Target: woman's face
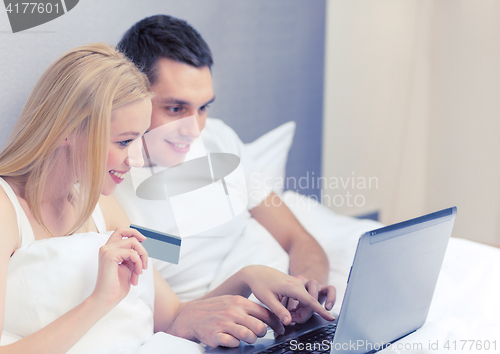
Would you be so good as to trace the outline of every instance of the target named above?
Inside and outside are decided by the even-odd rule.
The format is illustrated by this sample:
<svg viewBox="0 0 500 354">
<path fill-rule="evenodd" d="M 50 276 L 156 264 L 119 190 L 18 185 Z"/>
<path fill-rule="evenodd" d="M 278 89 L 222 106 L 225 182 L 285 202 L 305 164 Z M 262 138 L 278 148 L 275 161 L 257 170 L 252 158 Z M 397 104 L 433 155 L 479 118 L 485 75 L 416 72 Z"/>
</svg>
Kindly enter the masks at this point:
<svg viewBox="0 0 500 354">
<path fill-rule="evenodd" d="M 110 141 L 106 169 L 106 173 L 101 193 L 104 195 L 109 195 L 113 193 L 117 185 L 123 181 L 125 175 L 130 169 L 130 167 L 141 167 L 144 163 L 142 156 L 142 149 L 141 138 L 150 125 L 152 105 L 150 99 L 144 99 L 121 107 L 112 111 L 110 129 Z"/>
</svg>

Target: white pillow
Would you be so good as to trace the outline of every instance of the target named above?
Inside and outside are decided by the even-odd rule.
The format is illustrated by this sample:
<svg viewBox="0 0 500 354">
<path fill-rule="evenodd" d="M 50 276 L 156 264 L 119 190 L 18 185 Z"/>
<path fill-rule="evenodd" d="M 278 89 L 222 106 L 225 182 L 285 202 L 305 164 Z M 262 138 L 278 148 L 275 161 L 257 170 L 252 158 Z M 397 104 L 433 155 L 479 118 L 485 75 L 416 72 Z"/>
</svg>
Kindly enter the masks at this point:
<svg viewBox="0 0 500 354">
<path fill-rule="evenodd" d="M 296 126 L 296 122 L 289 121 L 263 135 L 251 143 L 245 144 L 245 148 L 248 155 L 253 161 L 253 178 L 257 178 L 267 185 L 272 186 L 272 190 L 280 196 L 283 192 L 288 154 L 292 144 Z"/>
</svg>

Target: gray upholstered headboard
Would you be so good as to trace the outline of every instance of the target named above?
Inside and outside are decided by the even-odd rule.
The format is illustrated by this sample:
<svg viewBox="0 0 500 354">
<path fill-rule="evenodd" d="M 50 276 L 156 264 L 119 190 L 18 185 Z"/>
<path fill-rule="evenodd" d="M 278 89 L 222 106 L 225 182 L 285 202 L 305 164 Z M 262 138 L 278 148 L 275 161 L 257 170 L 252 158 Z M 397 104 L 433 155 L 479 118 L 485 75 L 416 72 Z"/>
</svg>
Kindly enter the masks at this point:
<svg viewBox="0 0 500 354">
<path fill-rule="evenodd" d="M 4 143 L 28 94 L 38 78 L 48 65 L 63 52 L 76 46 L 92 42 L 104 42 L 116 44 L 125 30 L 137 21 L 147 16 L 163 13 L 185 19 L 199 31 L 212 49 L 215 63 L 213 68 L 214 86 L 217 99 L 209 111 L 210 116 L 222 119 L 235 129 L 244 142 L 248 142 L 286 121 L 293 120 L 297 122 L 297 129 L 288 164 L 287 175 L 297 178 L 310 175 L 321 176 L 321 166 L 324 43 L 325 21 L 325 0 L 181 0 L 80 0 L 72 10 L 55 20 L 25 31 L 13 34 L 10 27 L 6 11 L 2 7 L 0 16 L 0 146 Z M 317 187 L 310 186 L 300 192 L 307 194 L 319 194 Z"/>
</svg>

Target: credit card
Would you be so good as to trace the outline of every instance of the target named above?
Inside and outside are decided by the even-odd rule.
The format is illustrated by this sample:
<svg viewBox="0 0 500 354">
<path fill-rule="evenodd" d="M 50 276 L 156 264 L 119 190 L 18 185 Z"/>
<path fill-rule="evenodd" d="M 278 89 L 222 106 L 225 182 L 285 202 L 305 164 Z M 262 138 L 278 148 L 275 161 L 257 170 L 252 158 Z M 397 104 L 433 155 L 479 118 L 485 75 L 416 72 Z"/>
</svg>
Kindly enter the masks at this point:
<svg viewBox="0 0 500 354">
<path fill-rule="evenodd" d="M 161 232 L 147 228 L 132 224 L 129 227 L 137 230 L 147 238 L 142 244 L 148 253 L 148 256 L 174 264 L 178 264 L 179 260 L 181 241 L 180 237 Z"/>
</svg>

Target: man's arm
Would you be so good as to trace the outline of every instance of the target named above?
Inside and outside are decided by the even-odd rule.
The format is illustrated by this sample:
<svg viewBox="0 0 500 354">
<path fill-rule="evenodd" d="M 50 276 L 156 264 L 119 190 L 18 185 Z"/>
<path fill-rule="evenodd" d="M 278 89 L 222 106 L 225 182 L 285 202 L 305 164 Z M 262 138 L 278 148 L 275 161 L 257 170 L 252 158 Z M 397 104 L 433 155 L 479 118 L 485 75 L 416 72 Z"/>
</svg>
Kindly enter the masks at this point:
<svg viewBox="0 0 500 354">
<path fill-rule="evenodd" d="M 289 273 L 294 276 L 301 275 L 309 279 L 315 279 L 322 284 L 326 284 L 328 280 L 329 265 L 327 256 L 316 240 L 306 231 L 283 201 L 272 191 L 269 196 L 258 206 L 250 210 L 251 215 L 268 230 L 290 256 L 290 264 Z"/>
<path fill-rule="evenodd" d="M 292 277 L 270 267 L 253 265 L 240 270 L 215 289 L 199 299 L 178 306 L 177 314 L 166 316 L 172 319 L 162 323 L 155 320 L 155 330 L 161 330 L 165 328 L 168 333 L 192 340 L 199 340 L 211 346 L 238 346 L 241 339 L 252 344 L 258 337 L 266 335 L 266 327 L 264 323 L 269 324 L 278 334 L 285 334 L 283 325 L 301 321 L 304 314 L 289 312 L 280 301 L 284 298 L 290 298 L 296 300 L 304 313 L 307 311 L 316 312 L 325 319 L 330 320 L 334 319 L 309 292 L 302 280 Z M 161 307 L 165 308 L 164 313 L 168 313 L 167 308 L 171 304 L 162 300 L 166 297 L 157 293 L 155 301 L 155 316 L 161 316 Z M 267 309 L 245 298 L 252 293 L 270 309 Z M 164 286 L 154 286 L 157 291 L 168 287 L 159 273 L 155 276 L 155 283 L 164 283 Z"/>
<path fill-rule="evenodd" d="M 272 191 L 269 196 L 258 206 L 250 210 L 251 215 L 268 230 L 290 256 L 289 270 L 289 274 L 298 278 L 302 281 L 311 295 L 321 303 L 325 302 L 325 308 L 329 310 L 332 308 L 336 298 L 336 291 L 334 287 L 330 285 L 323 285 L 328 283 L 329 265 L 327 256 L 316 240 L 307 232 L 282 200 Z M 305 322 L 312 314 L 311 309 L 301 309 L 296 301 L 288 301 L 288 309 L 295 312 L 300 319 L 299 322 Z"/>
</svg>

